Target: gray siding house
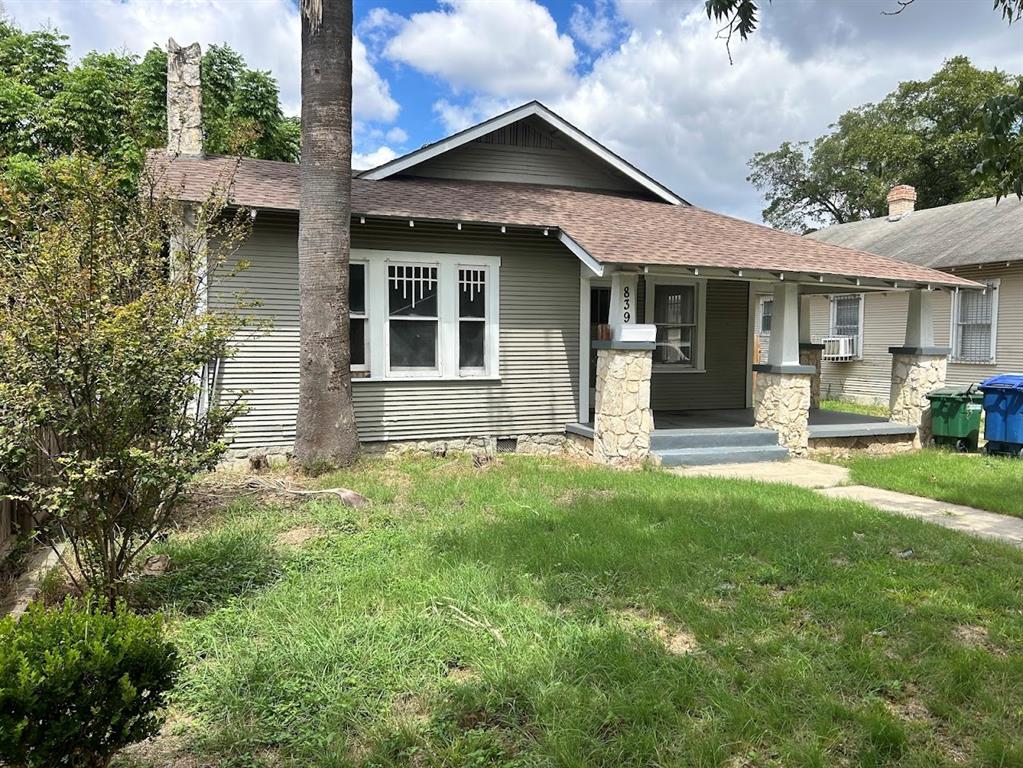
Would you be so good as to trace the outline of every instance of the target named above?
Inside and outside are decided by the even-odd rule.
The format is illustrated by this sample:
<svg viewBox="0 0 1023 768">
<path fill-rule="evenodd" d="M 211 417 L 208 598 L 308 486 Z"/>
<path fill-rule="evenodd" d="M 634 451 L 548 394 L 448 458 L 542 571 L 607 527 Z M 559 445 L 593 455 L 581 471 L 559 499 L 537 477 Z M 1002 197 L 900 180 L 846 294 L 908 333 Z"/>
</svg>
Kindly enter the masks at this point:
<svg viewBox="0 0 1023 768">
<path fill-rule="evenodd" d="M 726 444 L 746 458 L 776 458 L 808 450 L 818 418 L 810 399 L 819 370 L 802 359 L 800 305 L 812 295 L 850 289 L 908 294 L 975 286 L 967 279 L 860 251 L 805 239 L 698 208 L 535 101 L 353 177 L 351 279 L 352 378 L 358 430 L 362 441 L 378 445 L 491 446 L 522 450 L 571 450 L 613 464 L 654 458 L 670 464 L 720 460 Z M 198 60 L 178 62 L 168 71 L 195 70 L 168 82 L 169 150 L 151 152 L 147 168 L 159 189 L 185 206 L 204 202 L 215 188 L 255 217 L 251 235 L 235 256 L 250 266 L 210 291 L 210 307 L 227 309 L 239 292 L 255 302 L 266 327 L 236 339 L 237 354 L 217 364 L 212 397 L 242 393 L 249 409 L 234 425 L 233 448 L 238 455 L 257 449 L 284 452 L 293 444 L 299 385 L 298 165 L 205 155 L 200 122 L 174 114 L 181 104 L 197 105 Z M 756 293 L 770 291 L 774 302 L 774 343 L 764 365 L 753 360 Z M 913 372 L 922 329 L 932 321 L 928 311 L 916 311 L 906 320 L 906 357 Z M 909 408 L 902 422 L 868 426 L 875 432 L 915 436 L 919 413 Z"/>
<path fill-rule="evenodd" d="M 888 217 L 832 226 L 806 236 L 817 241 L 853 248 L 966 277 L 980 284 L 977 288 L 935 294 L 935 344 L 948 348 L 947 383 L 966 385 L 1003 373 L 1023 373 L 1023 202 L 1013 197 L 997 202 L 991 198 L 918 211 L 914 210 L 915 192 L 911 187 L 896 187 L 889 202 L 893 207 Z M 900 342 L 907 311 L 906 296 L 896 291 L 865 294 L 840 294 L 811 301 L 811 335 L 827 342 L 822 365 L 822 386 L 825 396 L 887 405 L 890 364 L 886 349 Z"/>
</svg>

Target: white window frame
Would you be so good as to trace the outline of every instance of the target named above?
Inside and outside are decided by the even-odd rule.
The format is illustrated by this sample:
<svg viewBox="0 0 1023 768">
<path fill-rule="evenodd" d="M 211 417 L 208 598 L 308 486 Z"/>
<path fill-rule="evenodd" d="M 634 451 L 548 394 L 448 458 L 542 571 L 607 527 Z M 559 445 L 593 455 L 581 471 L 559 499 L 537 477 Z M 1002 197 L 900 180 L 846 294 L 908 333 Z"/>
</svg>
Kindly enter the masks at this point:
<svg viewBox="0 0 1023 768">
<path fill-rule="evenodd" d="M 499 380 L 499 340 L 500 336 L 499 295 L 500 258 L 491 256 L 394 251 L 371 249 L 352 249 L 352 260 L 368 263 L 367 277 L 368 355 L 370 376 L 352 379 L 357 382 L 387 381 L 460 380 Z M 390 316 L 388 282 L 388 267 L 395 265 L 436 266 L 438 270 L 438 304 L 437 365 L 434 369 L 392 368 L 390 364 Z M 459 349 L 458 269 L 481 269 L 486 272 L 485 367 L 459 370 Z"/>
<path fill-rule="evenodd" d="M 706 331 L 706 280 L 647 274 L 645 282 L 645 320 L 647 324 L 654 324 L 656 285 L 694 286 L 696 305 L 695 312 L 696 334 L 696 359 L 692 365 L 687 365 L 655 362 L 652 368 L 654 372 L 705 373 Z"/>
<path fill-rule="evenodd" d="M 949 332 L 951 352 L 950 361 L 960 364 L 969 365 L 992 365 L 997 364 L 997 336 L 1000 278 L 985 280 L 986 290 L 992 290 L 990 347 L 988 360 L 970 360 L 961 358 L 961 343 L 958 331 L 958 318 L 960 310 L 960 297 L 967 289 L 956 289 L 952 296 Z"/>
<path fill-rule="evenodd" d="M 840 299 L 854 298 L 858 299 L 858 320 L 856 352 L 852 359 L 859 361 L 863 359 L 865 304 L 865 294 L 860 293 L 829 294 L 829 324 L 828 328 L 830 337 L 839 336 L 836 329 L 837 313 L 837 304 Z M 844 336 L 848 334 L 840 334 Z"/>
<path fill-rule="evenodd" d="M 364 294 L 364 311 L 360 313 L 352 311 L 350 306 L 350 319 L 355 320 L 360 319 L 366 321 L 366 326 L 364 336 L 364 364 L 352 364 L 350 368 L 352 372 L 367 373 L 370 369 L 370 339 L 368 311 L 370 298 L 369 291 L 369 265 L 365 260 L 355 259 L 350 259 L 350 266 L 362 265 L 364 269 L 364 282 L 363 286 Z"/>
</svg>

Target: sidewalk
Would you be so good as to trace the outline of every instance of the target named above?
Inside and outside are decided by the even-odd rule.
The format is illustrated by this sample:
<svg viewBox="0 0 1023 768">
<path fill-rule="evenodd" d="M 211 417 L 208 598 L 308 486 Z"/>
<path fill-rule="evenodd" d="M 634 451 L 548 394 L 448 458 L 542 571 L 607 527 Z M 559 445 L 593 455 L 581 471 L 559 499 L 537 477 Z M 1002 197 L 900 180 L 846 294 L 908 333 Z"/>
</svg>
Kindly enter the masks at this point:
<svg viewBox="0 0 1023 768">
<path fill-rule="evenodd" d="M 1023 519 L 950 503 L 866 486 L 855 485 L 820 489 L 821 493 L 830 497 L 858 501 L 889 511 L 916 518 L 982 537 L 996 539 L 1023 548 Z"/>
<path fill-rule="evenodd" d="M 729 464 L 682 468 L 669 471 L 683 477 L 718 477 L 790 484 L 812 489 L 828 497 L 856 501 L 887 511 L 920 519 L 952 529 L 982 537 L 999 540 L 1023 549 L 1023 519 L 927 498 L 860 485 L 843 485 L 849 481 L 849 470 L 843 467 L 805 459 L 793 459 L 785 462 L 769 462 L 745 464 Z"/>
</svg>

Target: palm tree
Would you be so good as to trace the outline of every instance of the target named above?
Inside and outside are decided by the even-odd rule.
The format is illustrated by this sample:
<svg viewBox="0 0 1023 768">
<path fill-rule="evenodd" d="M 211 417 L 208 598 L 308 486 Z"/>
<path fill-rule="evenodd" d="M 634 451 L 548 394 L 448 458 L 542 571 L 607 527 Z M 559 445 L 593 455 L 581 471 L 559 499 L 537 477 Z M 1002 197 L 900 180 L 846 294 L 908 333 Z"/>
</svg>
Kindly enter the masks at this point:
<svg viewBox="0 0 1023 768">
<path fill-rule="evenodd" d="M 307 471 L 353 463 L 359 451 L 351 388 L 348 284 L 349 276 L 352 125 L 352 0 L 302 0 L 301 29 L 301 184 L 298 252 L 300 299 L 300 387 L 294 456 Z"/>
</svg>

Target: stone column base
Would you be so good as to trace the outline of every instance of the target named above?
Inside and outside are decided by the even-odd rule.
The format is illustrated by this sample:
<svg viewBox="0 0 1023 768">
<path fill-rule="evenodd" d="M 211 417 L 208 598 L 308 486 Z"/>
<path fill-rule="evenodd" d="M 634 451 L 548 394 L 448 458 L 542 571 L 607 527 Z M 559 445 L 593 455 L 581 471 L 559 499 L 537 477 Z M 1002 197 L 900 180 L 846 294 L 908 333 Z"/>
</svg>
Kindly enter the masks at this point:
<svg viewBox="0 0 1023 768">
<path fill-rule="evenodd" d="M 810 386 L 810 409 L 819 409 L 821 401 L 821 377 L 823 350 L 824 346 L 820 344 L 800 343 L 800 364 L 815 369 L 815 373 L 811 375 Z"/>
<path fill-rule="evenodd" d="M 893 356 L 890 394 L 891 422 L 910 425 L 918 428 L 914 446 L 919 447 L 929 442 L 931 435 L 931 407 L 925 395 L 945 385 L 949 350 L 945 348 L 930 347 L 920 348 L 901 348 L 895 347 L 888 350 Z"/>
<path fill-rule="evenodd" d="M 653 416 L 650 404 L 650 385 L 652 369 L 652 344 L 617 345 L 613 342 L 604 342 L 598 349 L 597 359 L 593 454 L 596 461 L 612 465 L 636 464 L 648 458 L 650 450 L 650 435 L 653 429 Z"/>
<path fill-rule="evenodd" d="M 808 423 L 811 398 L 811 385 L 812 369 L 802 366 L 778 366 L 763 365 L 754 367 L 757 373 L 753 395 L 755 426 L 776 431 L 779 436 L 779 443 L 788 449 L 794 456 L 805 456 L 808 451 L 809 436 Z"/>
</svg>

